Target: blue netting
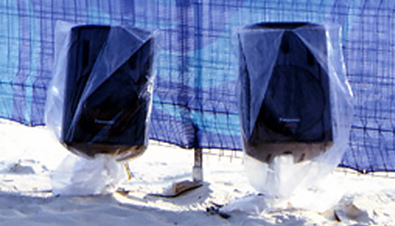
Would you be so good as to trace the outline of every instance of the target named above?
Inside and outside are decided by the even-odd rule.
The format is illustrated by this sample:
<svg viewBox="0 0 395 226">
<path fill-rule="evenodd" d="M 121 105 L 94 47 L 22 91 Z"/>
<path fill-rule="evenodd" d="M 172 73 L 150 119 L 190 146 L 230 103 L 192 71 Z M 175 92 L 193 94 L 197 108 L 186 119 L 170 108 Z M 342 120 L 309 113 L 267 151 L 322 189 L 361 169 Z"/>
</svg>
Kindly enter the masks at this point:
<svg viewBox="0 0 395 226">
<path fill-rule="evenodd" d="M 60 1 L 44 0 L 0 0 L 0 116 L 31 125 L 42 125 L 47 88 L 50 81 L 54 50 L 54 26 L 57 19 L 76 23 L 129 24 L 146 29 L 159 29 L 163 31 L 161 42 L 163 49 L 160 53 L 155 89 L 152 121 L 151 138 L 176 144 L 185 147 L 205 147 L 237 150 L 241 149 L 239 116 L 236 105 L 235 88 L 237 75 L 235 68 L 231 39 L 233 27 L 264 21 L 290 21 L 335 22 L 343 25 L 343 37 L 344 51 L 348 75 L 355 94 L 355 115 L 349 148 L 342 161 L 342 165 L 364 171 L 395 170 L 395 140 L 394 135 L 395 111 L 394 107 L 395 41 L 395 23 L 394 16 L 395 2 L 391 0 L 206 0 L 147 0 L 143 1 L 125 0 L 64 0 Z"/>
</svg>

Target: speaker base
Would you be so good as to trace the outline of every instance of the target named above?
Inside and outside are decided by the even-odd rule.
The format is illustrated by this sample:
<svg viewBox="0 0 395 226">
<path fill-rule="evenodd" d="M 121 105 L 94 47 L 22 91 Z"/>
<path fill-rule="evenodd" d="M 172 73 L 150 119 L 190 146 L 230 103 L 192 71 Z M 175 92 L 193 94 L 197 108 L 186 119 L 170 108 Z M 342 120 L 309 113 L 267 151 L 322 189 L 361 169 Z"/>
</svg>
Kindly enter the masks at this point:
<svg viewBox="0 0 395 226">
<path fill-rule="evenodd" d="M 78 155 L 83 155 L 89 158 L 93 158 L 98 154 L 103 154 L 113 156 L 115 157 L 117 161 L 121 161 L 130 159 L 138 157 L 144 153 L 148 146 L 142 145 L 135 145 L 131 146 L 125 145 L 101 144 L 93 143 L 95 144 L 78 143 L 66 144 L 62 144 L 69 150 Z"/>
<path fill-rule="evenodd" d="M 334 142 L 322 142 L 310 143 L 290 142 L 285 143 L 267 143 L 253 144 L 249 143 L 244 145 L 245 152 L 250 156 L 262 162 L 271 163 L 276 156 L 283 155 L 292 155 L 295 163 L 301 162 L 306 160 L 310 160 L 322 154 L 332 146 Z"/>
</svg>

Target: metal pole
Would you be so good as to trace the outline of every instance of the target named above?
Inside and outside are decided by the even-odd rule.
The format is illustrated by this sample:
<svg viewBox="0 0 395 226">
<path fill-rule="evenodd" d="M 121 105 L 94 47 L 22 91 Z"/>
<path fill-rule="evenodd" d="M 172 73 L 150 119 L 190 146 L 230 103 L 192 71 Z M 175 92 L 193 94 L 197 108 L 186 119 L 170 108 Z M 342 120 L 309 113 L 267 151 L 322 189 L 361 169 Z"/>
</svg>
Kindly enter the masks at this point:
<svg viewBox="0 0 395 226">
<path fill-rule="evenodd" d="M 203 180 L 203 172 L 202 163 L 203 159 L 202 148 L 195 148 L 194 151 L 194 158 L 193 175 L 193 181 L 196 182 L 202 182 Z"/>
</svg>

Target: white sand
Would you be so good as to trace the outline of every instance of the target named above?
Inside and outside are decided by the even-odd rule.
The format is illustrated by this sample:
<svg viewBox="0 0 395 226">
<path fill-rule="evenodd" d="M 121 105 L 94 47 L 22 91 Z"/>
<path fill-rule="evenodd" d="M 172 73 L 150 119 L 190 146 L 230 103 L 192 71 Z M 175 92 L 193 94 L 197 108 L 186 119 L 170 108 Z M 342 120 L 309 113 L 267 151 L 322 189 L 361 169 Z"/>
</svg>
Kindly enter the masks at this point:
<svg viewBox="0 0 395 226">
<path fill-rule="evenodd" d="M 123 182 L 121 187 L 131 192 L 127 194 L 116 193 L 105 196 L 73 197 L 54 196 L 51 192 L 50 174 L 68 153 L 51 135 L 45 128 L 31 128 L 1 120 L 0 125 L 0 149 L 1 153 L 0 164 L 0 225 L 145 225 L 285 225 L 289 226 L 310 225 L 395 225 L 395 182 L 394 175 L 389 173 L 384 176 L 361 175 L 343 170 L 338 170 L 331 175 L 327 185 L 333 193 L 344 195 L 338 205 L 324 213 L 305 210 L 291 209 L 266 212 L 259 215 L 250 215 L 240 212 L 232 213 L 230 218 L 226 219 L 207 213 L 206 208 L 212 203 L 225 204 L 255 193 L 242 173 L 243 164 L 241 158 L 220 157 L 216 155 L 204 155 L 204 174 L 205 184 L 200 188 L 173 199 L 150 196 L 150 193 L 162 192 L 164 188 L 173 182 L 190 179 L 194 152 L 165 146 L 152 145 L 141 158 L 131 161 L 130 165 L 133 175 L 132 180 Z M 223 152 L 228 156 L 233 152 Z M 300 197 L 306 200 L 310 197 Z M 336 212 L 338 220 L 334 218 Z"/>
</svg>

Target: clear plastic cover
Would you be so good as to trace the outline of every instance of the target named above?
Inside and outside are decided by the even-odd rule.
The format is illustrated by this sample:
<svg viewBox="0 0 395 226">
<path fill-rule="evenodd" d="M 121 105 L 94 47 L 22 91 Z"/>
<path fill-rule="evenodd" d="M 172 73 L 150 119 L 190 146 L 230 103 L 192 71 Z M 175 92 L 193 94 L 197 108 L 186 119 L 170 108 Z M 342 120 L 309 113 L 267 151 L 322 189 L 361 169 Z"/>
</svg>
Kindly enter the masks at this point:
<svg viewBox="0 0 395 226">
<path fill-rule="evenodd" d="M 268 197 L 287 199 L 297 190 L 311 187 L 317 180 L 326 175 L 338 165 L 347 146 L 353 114 L 353 95 L 347 79 L 340 40 L 341 30 L 339 26 L 307 23 L 260 23 L 244 27 L 237 30 L 237 39 L 239 67 L 239 79 L 238 90 L 240 114 L 242 126 L 242 134 L 245 156 L 245 166 L 247 174 L 253 186 Z"/>
<path fill-rule="evenodd" d="M 98 155 L 93 159 L 87 159 L 69 153 L 63 160 L 56 170 L 52 173 L 51 177 L 52 193 L 56 195 L 75 196 L 102 195 L 112 194 L 127 177 L 125 170 L 122 163 L 115 160 L 112 156 L 102 155 Z"/>
<path fill-rule="evenodd" d="M 148 127 L 152 102 L 152 94 L 154 74 L 154 65 L 155 33 L 128 26 L 90 25 L 75 25 L 64 22 L 57 22 L 55 32 L 55 62 L 53 70 L 53 78 L 48 90 L 45 117 L 46 125 L 53 131 L 64 146 L 75 153 L 84 156 L 93 157 L 97 154 L 105 154 L 114 156 L 119 160 L 127 159 L 139 155 L 144 152 L 148 144 Z"/>
</svg>

